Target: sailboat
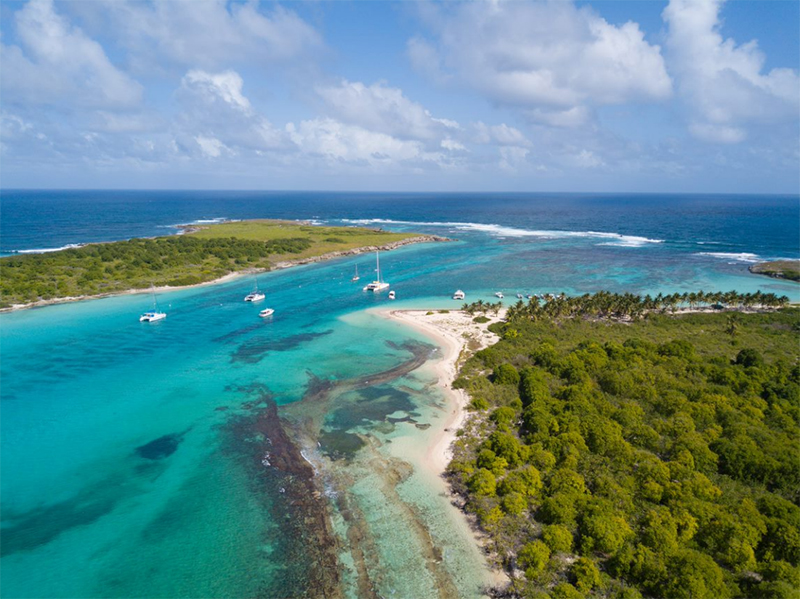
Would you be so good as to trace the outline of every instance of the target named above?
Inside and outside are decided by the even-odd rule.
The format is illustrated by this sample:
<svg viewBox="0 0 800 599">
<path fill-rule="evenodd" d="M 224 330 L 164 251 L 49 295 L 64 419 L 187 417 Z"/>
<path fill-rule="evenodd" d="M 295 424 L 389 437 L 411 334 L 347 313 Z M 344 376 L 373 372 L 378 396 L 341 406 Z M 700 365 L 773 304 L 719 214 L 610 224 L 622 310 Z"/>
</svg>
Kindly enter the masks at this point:
<svg viewBox="0 0 800 599">
<path fill-rule="evenodd" d="M 353 277 L 351 279 L 352 282 L 358 281 L 360 278 L 358 272 L 358 268 L 356 263 L 355 268 L 355 273 Z"/>
<path fill-rule="evenodd" d="M 166 318 L 167 314 L 158 311 L 157 303 L 154 286 L 152 290 L 153 300 L 153 310 L 146 312 L 140 316 L 140 322 L 154 322 Z"/>
<path fill-rule="evenodd" d="M 245 296 L 244 301 L 249 302 L 257 302 L 265 299 L 265 294 L 258 291 L 257 277 L 254 277 L 255 283 L 254 291 L 249 294 Z"/>
<path fill-rule="evenodd" d="M 368 291 L 379 292 L 384 290 L 390 287 L 390 284 L 382 280 L 380 272 L 379 253 L 380 252 L 376 251 L 376 279 L 363 288 L 364 291 Z"/>
</svg>

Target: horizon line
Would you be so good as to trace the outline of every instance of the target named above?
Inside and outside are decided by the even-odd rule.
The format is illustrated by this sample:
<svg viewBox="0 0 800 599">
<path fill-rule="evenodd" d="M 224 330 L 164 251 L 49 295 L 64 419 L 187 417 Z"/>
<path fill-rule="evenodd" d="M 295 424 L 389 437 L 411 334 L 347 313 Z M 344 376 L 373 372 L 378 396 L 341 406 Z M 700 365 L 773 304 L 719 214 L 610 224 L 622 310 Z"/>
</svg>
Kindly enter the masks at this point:
<svg viewBox="0 0 800 599">
<path fill-rule="evenodd" d="M 517 191 L 505 190 L 501 191 L 487 190 L 453 191 L 429 190 L 353 190 L 319 189 L 250 189 L 200 188 L 131 188 L 115 187 L 101 188 L 65 187 L 0 187 L 0 196 L 5 192 L 57 192 L 61 191 L 82 192 L 208 192 L 231 193 L 320 193 L 343 194 L 402 194 L 417 195 L 428 194 L 459 195 L 486 194 L 509 195 L 529 194 L 533 195 L 546 194 L 569 195 L 589 194 L 594 195 L 673 195 L 716 196 L 720 195 L 733 196 L 783 196 L 800 197 L 800 190 L 791 192 L 737 192 L 715 191 L 577 191 L 535 190 Z"/>
</svg>

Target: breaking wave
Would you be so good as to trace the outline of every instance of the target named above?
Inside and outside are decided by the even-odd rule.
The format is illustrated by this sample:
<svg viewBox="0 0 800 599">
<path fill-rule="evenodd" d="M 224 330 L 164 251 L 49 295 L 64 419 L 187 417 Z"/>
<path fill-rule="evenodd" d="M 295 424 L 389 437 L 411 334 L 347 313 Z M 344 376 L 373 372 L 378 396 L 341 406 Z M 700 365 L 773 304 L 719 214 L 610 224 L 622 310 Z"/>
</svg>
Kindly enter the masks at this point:
<svg viewBox="0 0 800 599">
<path fill-rule="evenodd" d="M 745 252 L 736 253 L 718 252 L 700 252 L 695 254 L 695 255 L 712 257 L 736 262 L 751 263 L 755 263 L 762 260 L 757 254 Z"/>
<path fill-rule="evenodd" d="M 64 250 L 69 249 L 73 249 L 82 247 L 86 244 L 68 244 L 63 246 L 54 248 L 27 249 L 21 250 L 8 250 L 8 254 L 34 254 L 55 252 Z"/>
<path fill-rule="evenodd" d="M 179 223 L 167 225 L 158 225 L 157 228 L 178 229 L 189 226 L 211 224 L 218 224 L 230 222 L 237 222 L 239 219 L 229 219 L 226 217 L 214 217 L 216 218 L 200 219 L 185 223 Z"/>
<path fill-rule="evenodd" d="M 584 231 L 534 230 L 517 228 L 495 224 L 472 223 L 466 222 L 442 222 L 408 221 L 385 219 L 342 219 L 342 222 L 361 225 L 376 224 L 394 224 L 447 227 L 455 230 L 474 231 L 484 232 L 499 237 L 532 237 L 544 239 L 579 238 L 589 238 L 610 240 L 597 245 L 605 245 L 623 247 L 640 247 L 650 244 L 661 244 L 664 240 L 643 237 L 610 232 Z"/>
</svg>

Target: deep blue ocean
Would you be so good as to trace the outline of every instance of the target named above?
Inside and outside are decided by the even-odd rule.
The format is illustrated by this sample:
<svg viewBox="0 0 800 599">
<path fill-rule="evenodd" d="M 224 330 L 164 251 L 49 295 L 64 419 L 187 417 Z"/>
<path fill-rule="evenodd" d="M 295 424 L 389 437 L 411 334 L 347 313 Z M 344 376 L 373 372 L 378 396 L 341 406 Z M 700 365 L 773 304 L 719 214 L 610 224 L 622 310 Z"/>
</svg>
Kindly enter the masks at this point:
<svg viewBox="0 0 800 599">
<path fill-rule="evenodd" d="M 151 325 L 137 321 L 152 300 L 146 295 L 131 295 L 0 314 L 0 595 L 7 597 L 314 597 L 325 584 L 339 585 L 346 596 L 358 596 L 365 580 L 379 595 L 402 597 L 447 596 L 478 596 L 484 581 L 481 554 L 457 523 L 440 483 L 413 469 L 429 430 L 447 412 L 429 365 L 439 352 L 429 339 L 380 316 L 374 308 L 453 308 L 452 291 L 464 289 L 468 301 L 493 299 L 497 290 L 514 302 L 516 293 L 619 291 L 646 293 L 705 290 L 774 292 L 800 302 L 800 285 L 750 274 L 746 266 L 761 259 L 800 258 L 800 202 L 797 196 L 522 194 L 365 194 L 300 192 L 4 191 L 0 193 L 0 252 L 4 255 L 96 242 L 179 233 L 175 225 L 252 218 L 301 219 L 323 224 L 358 225 L 440 234 L 456 241 L 409 246 L 380 255 L 383 274 L 399 298 L 391 304 L 384 295 L 367 295 L 350 279 L 357 264 L 365 282 L 375 258 L 364 255 L 264 274 L 257 280 L 276 316 L 267 322 L 257 317 L 259 308 L 241 301 L 254 285 L 251 277 L 158 295 L 169 318 Z M 282 436 L 268 420 L 271 401 L 280 406 L 281 417 L 296 424 L 291 434 L 323 482 L 326 493 L 310 502 L 301 465 L 276 466 Z M 325 535 L 315 528 L 315 505 L 324 505 L 331 528 Z M 322 567 L 324 555 L 335 555 L 335 567 Z M 432 545 L 439 560 L 424 557 Z"/>
<path fill-rule="evenodd" d="M 57 248 L 71 244 L 154 236 L 176 232 L 174 225 L 228 219 L 276 218 L 336 221 L 344 219 L 367 219 L 441 223 L 454 222 L 510 226 L 532 231 L 605 232 L 663 240 L 664 247 L 674 250 L 702 250 L 755 254 L 764 258 L 797 257 L 800 245 L 800 209 L 798 196 L 621 194 L 411 193 L 156 191 L 3 191 L 0 198 L 0 254 L 23 250 Z"/>
</svg>

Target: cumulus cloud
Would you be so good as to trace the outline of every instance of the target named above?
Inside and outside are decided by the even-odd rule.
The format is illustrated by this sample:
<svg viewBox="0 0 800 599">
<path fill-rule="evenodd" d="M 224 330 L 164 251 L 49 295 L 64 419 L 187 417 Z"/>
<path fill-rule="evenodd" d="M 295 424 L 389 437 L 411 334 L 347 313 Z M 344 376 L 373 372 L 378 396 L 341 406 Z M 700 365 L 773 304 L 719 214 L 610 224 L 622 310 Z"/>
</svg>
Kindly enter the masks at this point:
<svg viewBox="0 0 800 599">
<path fill-rule="evenodd" d="M 208 137 L 199 135 L 194 138 L 200 149 L 203 154 L 208 157 L 215 158 L 219 157 L 224 149 L 230 151 L 221 141 L 213 137 Z"/>
<path fill-rule="evenodd" d="M 451 130 L 460 129 L 458 122 L 441 118 L 434 118 L 429 111 L 419 104 L 408 99 L 400 89 L 390 87 L 380 82 L 367 86 L 360 82 L 351 82 L 344 80 L 337 86 L 320 86 L 315 89 L 324 102 L 328 113 L 341 121 L 363 127 L 367 129 L 406 139 L 427 140 L 439 140 Z"/>
<path fill-rule="evenodd" d="M 185 88 L 193 88 L 200 98 L 213 102 L 219 100 L 248 115 L 252 110 L 250 102 L 242 93 L 243 81 L 239 74 L 231 70 L 219 73 L 210 73 L 195 69 L 188 72 L 184 77 L 182 83 Z"/>
<path fill-rule="evenodd" d="M 205 0 L 197 2 L 168 0 L 155 0 L 151 2 L 140 2 L 136 0 L 106 0 L 79 4 L 77 8 L 91 22 L 108 25 L 117 33 L 120 44 L 130 52 L 132 65 L 144 71 L 168 63 L 185 67 L 218 68 L 236 61 L 266 64 L 283 62 L 307 55 L 323 46 L 322 39 L 315 29 L 292 11 L 274 4 L 266 11 L 258 2 L 235 3 L 224 0 Z"/>
<path fill-rule="evenodd" d="M 797 71 L 786 68 L 776 68 L 764 73 L 764 57 L 755 40 L 737 46 L 733 39 L 724 39 L 720 32 L 719 13 L 723 0 L 671 0 L 663 12 L 663 17 L 668 26 L 667 44 L 670 70 L 674 73 L 680 94 L 690 112 L 690 132 L 696 137 L 706 141 L 722 143 L 735 143 L 743 141 L 747 136 L 747 125 L 753 123 L 777 122 L 796 119 L 800 108 L 800 79 Z"/>
<path fill-rule="evenodd" d="M 362 127 L 345 123 L 329 118 L 302 121 L 297 127 L 292 123 L 287 124 L 286 129 L 291 139 L 303 152 L 324 157 L 331 160 L 347 162 L 360 162 L 373 165 L 384 164 L 391 162 L 414 160 L 423 156 L 423 148 L 419 142 L 398 139 L 381 132 L 371 131 Z"/>
<path fill-rule="evenodd" d="M 429 74 L 434 70 L 440 71 L 438 79 L 452 78 L 475 89 L 498 104 L 514 106 L 527 110 L 532 119 L 551 125 L 572 126 L 583 123 L 588 115 L 587 107 L 636 101 L 661 101 L 671 96 L 671 84 L 659 47 L 649 44 L 636 23 L 628 22 L 619 27 L 610 24 L 588 8 L 578 8 L 566 2 L 529 3 L 510 2 L 506 3 L 468 3 L 449 5 L 438 18 L 432 19 L 436 39 L 432 42 L 417 37 L 409 43 L 409 55 L 413 63 Z"/>
<path fill-rule="evenodd" d="M 479 143 L 488 144 L 492 143 L 501 146 L 510 146 L 525 147 L 531 145 L 527 139 L 519 130 L 504 123 L 495 126 L 491 126 L 479 121 L 473 125 L 476 132 L 475 142 Z"/>
<path fill-rule="evenodd" d="M 206 156 L 218 157 L 221 152 L 215 152 L 213 143 L 201 143 L 198 138 L 218 141 L 226 147 L 241 147 L 253 150 L 274 150 L 285 148 L 290 143 L 284 132 L 274 127 L 269 120 L 255 111 L 249 99 L 244 95 L 242 78 L 237 72 L 230 70 L 214 73 L 193 68 L 183 77 L 177 95 L 183 109 L 177 124 L 181 131 L 190 134 L 200 146 Z"/>
<path fill-rule="evenodd" d="M 81 29 L 74 27 L 61 15 L 55 11 L 52 0 L 32 0 L 15 14 L 16 30 L 21 46 L 0 44 L 0 56 L 3 66 L 2 89 L 4 101 L 21 102 L 36 104 L 71 104 L 84 107 L 105 108 L 129 108 L 138 105 L 142 98 L 142 86 L 112 64 L 101 45 L 86 35 Z"/>
</svg>

